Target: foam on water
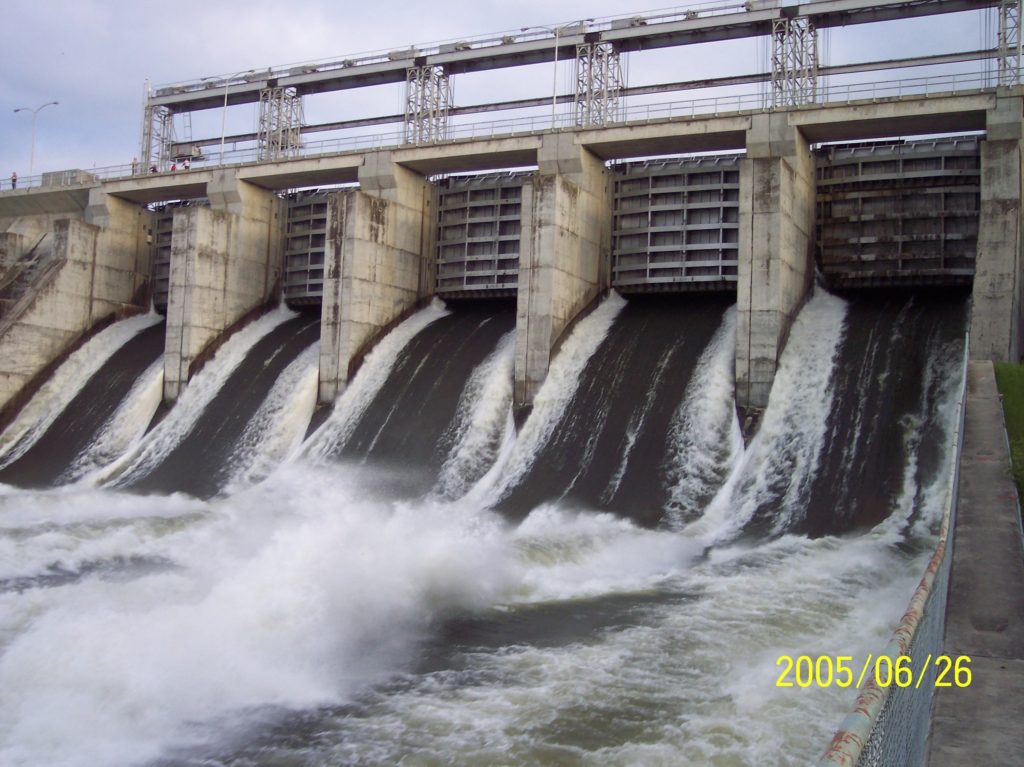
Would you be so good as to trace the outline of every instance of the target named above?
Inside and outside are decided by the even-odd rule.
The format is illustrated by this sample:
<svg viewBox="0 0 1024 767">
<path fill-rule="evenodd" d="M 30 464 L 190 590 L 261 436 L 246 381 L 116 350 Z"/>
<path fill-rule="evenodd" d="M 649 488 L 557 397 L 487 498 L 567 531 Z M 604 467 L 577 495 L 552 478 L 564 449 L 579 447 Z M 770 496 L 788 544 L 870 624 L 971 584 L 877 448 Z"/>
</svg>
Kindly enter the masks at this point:
<svg viewBox="0 0 1024 767">
<path fill-rule="evenodd" d="M 356 375 L 339 395 L 334 404 L 333 412 L 308 442 L 302 454 L 311 458 L 326 458 L 342 448 L 359 422 L 360 417 L 370 405 L 379 389 L 387 379 L 401 351 L 413 337 L 428 325 L 449 313 L 443 302 L 436 298 L 430 305 L 412 315 L 384 337 L 366 356 Z"/>
<path fill-rule="evenodd" d="M 114 353 L 128 341 L 144 330 L 162 321 L 162 316 L 152 312 L 145 315 L 139 315 L 115 323 L 94 336 L 68 358 L 40 388 L 10 426 L 0 436 L 0 467 L 8 465 L 24 454 L 46 430 L 74 398 L 83 383 L 93 376 Z"/>
<path fill-rule="evenodd" d="M 474 372 L 463 391 L 455 419 L 443 439 L 444 443 L 450 446 L 446 460 L 441 469 L 435 492 L 446 498 L 454 498 L 463 495 L 494 465 L 505 439 L 511 411 L 515 333 L 511 332 L 503 336 L 495 350 Z"/>
<path fill-rule="evenodd" d="M 105 531 L 122 555 L 164 556 L 173 568 L 117 585 L 91 576 L 66 589 L 60 600 L 40 612 L 7 646 L 0 660 L 0 688 L 6 693 L 0 707 L 0 763 L 15 765 L 107 765 L 140 763 L 156 757 L 168 745 L 202 741 L 251 707 L 308 707 L 344 701 L 352 692 L 402 663 L 436 614 L 487 605 L 503 586 L 503 544 L 472 518 L 433 506 L 403 507 L 372 499 L 372 488 L 349 476 L 292 465 L 269 482 L 218 503 L 190 507 L 204 509 L 203 521 L 158 542 L 140 522 Z M 106 507 L 112 493 L 98 489 L 78 496 L 84 506 Z"/>
<path fill-rule="evenodd" d="M 771 533 L 781 533 L 802 515 L 824 440 L 828 414 L 832 407 L 832 375 L 843 332 L 846 304 L 843 300 L 817 288 L 795 320 L 777 371 L 760 429 L 700 518 L 683 528 L 688 535 L 696 535 L 709 544 L 731 540 L 760 512 L 769 509 L 772 516 L 766 523 Z"/>
<path fill-rule="evenodd" d="M 211 400 L 215 397 L 231 374 L 242 362 L 251 348 L 264 336 L 283 322 L 297 316 L 295 312 L 283 306 L 270 312 L 233 335 L 221 346 L 211 360 L 190 381 L 167 416 L 143 439 L 136 449 L 124 455 L 106 470 L 97 475 L 95 479 L 123 484 L 144 476 L 162 461 L 192 429 Z"/>
<path fill-rule="evenodd" d="M 698 516 L 723 483 L 743 452 L 743 440 L 735 409 L 734 389 L 736 309 L 733 305 L 725 314 L 721 324 L 699 361 L 680 405 L 673 417 L 670 429 L 666 463 L 670 489 L 667 513 L 668 524 L 676 527 Z"/>
</svg>

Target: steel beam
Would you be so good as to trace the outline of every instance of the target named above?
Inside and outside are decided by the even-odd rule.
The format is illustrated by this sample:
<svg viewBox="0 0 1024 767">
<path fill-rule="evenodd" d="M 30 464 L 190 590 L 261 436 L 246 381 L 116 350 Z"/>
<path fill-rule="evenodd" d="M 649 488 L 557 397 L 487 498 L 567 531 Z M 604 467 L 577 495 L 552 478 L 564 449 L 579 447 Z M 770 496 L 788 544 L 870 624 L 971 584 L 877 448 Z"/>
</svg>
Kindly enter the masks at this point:
<svg viewBox="0 0 1024 767">
<path fill-rule="evenodd" d="M 262 90 L 269 87 L 293 87 L 302 95 L 405 81 L 409 67 L 442 66 L 449 75 L 549 62 L 557 45 L 560 59 L 573 57 L 577 45 L 592 42 L 608 42 L 621 52 L 771 35 L 774 22 L 783 18 L 809 18 L 816 29 L 919 17 L 999 7 L 1003 0 L 829 0 L 783 6 L 770 2 L 755 10 L 717 13 L 701 11 L 674 15 L 666 22 L 662 16 L 615 18 L 586 33 L 559 35 L 557 42 L 551 38 L 519 40 L 509 36 L 423 49 L 413 48 L 354 60 L 348 59 L 268 70 L 230 82 L 229 105 L 258 102 Z M 223 107 L 222 80 L 216 84 L 204 81 L 190 81 L 158 88 L 147 104 L 154 106 L 170 106 L 175 112 Z"/>
</svg>

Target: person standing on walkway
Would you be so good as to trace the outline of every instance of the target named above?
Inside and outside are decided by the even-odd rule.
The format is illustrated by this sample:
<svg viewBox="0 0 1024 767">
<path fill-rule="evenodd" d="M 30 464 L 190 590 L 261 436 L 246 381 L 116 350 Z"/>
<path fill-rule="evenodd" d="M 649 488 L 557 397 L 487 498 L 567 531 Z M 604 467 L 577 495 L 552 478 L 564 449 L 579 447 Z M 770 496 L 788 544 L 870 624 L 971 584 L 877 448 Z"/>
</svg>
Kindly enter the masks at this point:
<svg viewBox="0 0 1024 767">
<path fill-rule="evenodd" d="M 10 178 L 12 190 L 16 189 L 18 177 L 16 171 L 12 171 Z"/>
</svg>

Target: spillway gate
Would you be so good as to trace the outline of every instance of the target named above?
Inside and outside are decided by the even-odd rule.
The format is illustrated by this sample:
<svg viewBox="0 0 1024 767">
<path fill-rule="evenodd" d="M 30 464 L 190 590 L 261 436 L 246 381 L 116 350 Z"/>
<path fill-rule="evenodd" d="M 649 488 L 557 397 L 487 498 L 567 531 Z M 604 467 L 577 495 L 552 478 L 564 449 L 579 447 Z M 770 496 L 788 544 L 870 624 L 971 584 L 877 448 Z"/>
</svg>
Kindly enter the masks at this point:
<svg viewBox="0 0 1024 767">
<path fill-rule="evenodd" d="M 816 154 L 817 180 L 817 232 L 819 263 L 826 278 L 835 287 L 842 288 L 878 285 L 970 284 L 975 272 L 980 200 L 980 137 L 968 136 L 908 142 L 896 141 L 822 147 Z"/>
<path fill-rule="evenodd" d="M 522 204 L 522 188 L 532 174 L 515 172 L 472 176 L 448 177 L 437 181 L 438 199 L 437 263 L 436 293 L 443 297 L 515 296 L 518 286 Z"/>
<path fill-rule="evenodd" d="M 623 292 L 702 290 L 734 290 L 737 281 L 739 209 L 739 155 L 681 158 L 622 164 L 615 169 L 613 219 L 612 286 Z"/>
</svg>

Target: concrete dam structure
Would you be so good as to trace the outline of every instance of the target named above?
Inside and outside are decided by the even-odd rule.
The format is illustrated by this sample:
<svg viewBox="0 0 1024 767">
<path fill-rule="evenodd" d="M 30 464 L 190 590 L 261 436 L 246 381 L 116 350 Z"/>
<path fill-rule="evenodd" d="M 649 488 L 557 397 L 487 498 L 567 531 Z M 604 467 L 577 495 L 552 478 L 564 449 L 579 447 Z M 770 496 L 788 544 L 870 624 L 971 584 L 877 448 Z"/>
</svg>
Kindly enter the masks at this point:
<svg viewBox="0 0 1024 767">
<path fill-rule="evenodd" d="M 993 359 L 1014 359 L 1019 345 L 1019 298 L 1011 276 L 1017 268 L 1015 180 L 1019 174 L 1003 162 L 1017 151 L 1019 139 L 968 138 L 835 143 L 813 151 L 806 133 L 838 133 L 851 109 L 861 116 L 853 136 L 890 134 L 912 119 L 929 125 L 935 109 L 951 108 L 959 126 L 968 113 L 974 125 L 1006 131 L 1005 119 L 1020 112 L 1021 96 L 994 93 L 855 107 L 839 106 L 773 113 L 433 146 L 337 157 L 331 171 L 321 159 L 309 179 L 359 182 L 359 188 L 277 195 L 272 175 L 255 184 L 246 175 L 279 171 L 245 167 L 108 182 L 85 189 L 34 189 L 4 198 L 8 210 L 78 205 L 91 198 L 80 218 L 57 213 L 10 216 L 9 229 L 40 228 L 57 219 L 59 228 L 40 236 L 61 250 L 54 262 L 82 260 L 120 222 L 120 259 L 108 269 L 121 280 L 116 302 L 107 302 L 92 268 L 68 291 L 92 293 L 61 342 L 46 328 L 49 352 L 33 344 L 34 360 L 9 359 L 7 401 L 100 318 L 153 303 L 168 316 L 166 399 L 172 401 L 209 345 L 271 301 L 320 310 L 325 353 L 321 371 L 321 402 L 331 402 L 363 355 L 395 321 L 433 295 L 463 302 L 515 296 L 518 306 L 517 403 L 527 407 L 544 379 L 551 352 L 575 319 L 609 288 L 621 291 L 733 292 L 738 304 L 737 404 L 763 409 L 793 316 L 806 297 L 816 268 L 837 289 L 919 285 L 974 285 L 974 346 Z M 651 142 L 733 149 L 735 153 L 606 165 L 609 150 L 597 143 L 611 134 L 637 135 L 628 152 L 645 155 Z M 537 165 L 537 171 L 428 180 L 431 169 L 470 169 L 511 162 Z M 130 201 L 183 193 L 197 196 L 154 211 Z M 292 184 L 311 160 L 281 162 L 282 183 Z M 86 220 L 113 209 L 121 214 L 102 226 Z M 12 248 L 25 248 L 25 236 L 11 232 Z"/>
<path fill-rule="evenodd" d="M 963 433 L 972 431 L 967 365 L 1021 359 L 1023 338 L 1024 85 L 1020 83 L 1019 2 L 825 0 L 805 3 L 754 2 L 618 18 L 158 87 L 148 92 L 138 167 L 44 174 L 0 195 L 0 494 L 1 600 L 0 685 L 18 705 L 0 704 L 0 762 L 77 765 L 501 763 L 516 764 L 951 764 L 937 749 L 961 736 L 930 717 L 936 669 L 919 690 L 874 683 L 848 690 L 774 685 L 782 656 L 876 657 L 887 635 L 915 665 L 944 651 L 946 608 L 957 592 L 952 562 Z M 984 11 L 1000 15 L 994 48 L 834 65 L 819 59 L 817 31 Z M 624 56 L 755 37 L 771 43 L 769 72 L 628 86 Z M 576 90 L 543 98 L 457 105 L 451 79 L 552 61 L 572 60 Z M 405 113 L 305 124 L 303 98 L 396 83 L 405 87 Z M 258 113 L 256 133 L 215 138 L 180 134 L 183 114 L 250 106 Z M 627 98 L 752 86 L 761 92 L 626 108 Z M 552 115 L 487 124 L 458 122 L 469 114 L 551 108 Z M 392 123 L 402 131 L 314 144 L 309 138 Z M 839 77 L 897 71 L 887 83 L 840 82 Z M 977 666 L 981 695 L 1000 675 Z"/>
</svg>

